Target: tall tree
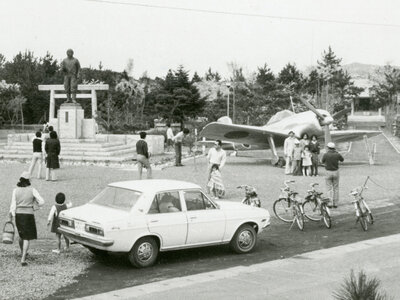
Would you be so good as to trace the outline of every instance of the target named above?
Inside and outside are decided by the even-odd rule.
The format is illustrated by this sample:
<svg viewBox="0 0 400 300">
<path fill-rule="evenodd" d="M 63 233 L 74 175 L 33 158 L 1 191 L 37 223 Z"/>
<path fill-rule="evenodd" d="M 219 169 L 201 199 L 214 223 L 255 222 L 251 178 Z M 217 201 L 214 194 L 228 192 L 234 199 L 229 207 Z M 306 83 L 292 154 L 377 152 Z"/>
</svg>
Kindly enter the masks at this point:
<svg viewBox="0 0 400 300">
<path fill-rule="evenodd" d="M 303 76 L 302 74 L 297 68 L 294 64 L 288 63 L 280 72 L 278 76 L 278 81 L 283 84 L 291 86 L 295 91 L 299 91 L 302 88 L 303 84 Z"/>
<path fill-rule="evenodd" d="M 221 77 L 219 73 L 217 72 L 213 72 L 211 68 L 211 66 L 207 71 L 204 77 L 206 80 L 207 81 L 214 81 L 219 82 L 221 79 Z"/>
<path fill-rule="evenodd" d="M 189 80 L 188 71 L 185 70 L 183 66 L 179 66 L 176 71 L 169 70 L 159 90 L 155 92 L 156 101 L 155 106 L 157 113 L 162 117 L 178 121 L 182 121 L 187 118 L 199 116 L 203 110 L 205 103 L 205 99 L 200 97 L 198 89 Z"/>
</svg>

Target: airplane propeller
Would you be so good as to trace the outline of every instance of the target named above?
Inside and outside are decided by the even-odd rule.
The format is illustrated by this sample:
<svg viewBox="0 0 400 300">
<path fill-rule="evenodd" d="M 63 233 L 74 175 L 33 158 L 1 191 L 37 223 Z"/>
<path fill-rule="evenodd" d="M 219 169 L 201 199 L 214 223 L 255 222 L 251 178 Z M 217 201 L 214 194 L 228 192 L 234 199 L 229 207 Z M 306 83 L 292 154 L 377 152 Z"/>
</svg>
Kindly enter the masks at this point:
<svg viewBox="0 0 400 300">
<path fill-rule="evenodd" d="M 351 108 L 345 108 L 341 110 L 342 111 L 337 112 L 331 116 L 336 120 L 343 116 L 349 114 L 347 113 L 351 112 Z"/>
<path fill-rule="evenodd" d="M 331 142 L 332 141 L 330 132 L 329 125 L 333 123 L 333 118 L 329 116 L 324 115 L 321 113 L 312 105 L 304 99 L 300 97 L 300 101 L 309 109 L 313 112 L 315 113 L 319 120 L 320 124 L 320 125 L 324 127 L 325 137 L 325 145 L 329 142 Z"/>
</svg>

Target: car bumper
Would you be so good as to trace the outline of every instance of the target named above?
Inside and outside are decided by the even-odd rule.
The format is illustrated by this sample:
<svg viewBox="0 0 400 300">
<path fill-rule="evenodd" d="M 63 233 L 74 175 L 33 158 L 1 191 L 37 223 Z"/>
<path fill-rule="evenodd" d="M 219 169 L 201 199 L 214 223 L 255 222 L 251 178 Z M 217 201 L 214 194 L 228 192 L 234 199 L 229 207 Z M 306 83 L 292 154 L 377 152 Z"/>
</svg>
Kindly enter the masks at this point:
<svg viewBox="0 0 400 300">
<path fill-rule="evenodd" d="M 93 238 L 95 237 L 85 235 L 81 233 L 78 233 L 73 230 L 61 227 L 57 229 L 59 232 L 68 238 L 78 243 L 88 246 L 94 247 L 98 246 L 103 247 L 108 247 L 113 245 L 115 241 L 107 239 L 99 237 Z"/>
</svg>

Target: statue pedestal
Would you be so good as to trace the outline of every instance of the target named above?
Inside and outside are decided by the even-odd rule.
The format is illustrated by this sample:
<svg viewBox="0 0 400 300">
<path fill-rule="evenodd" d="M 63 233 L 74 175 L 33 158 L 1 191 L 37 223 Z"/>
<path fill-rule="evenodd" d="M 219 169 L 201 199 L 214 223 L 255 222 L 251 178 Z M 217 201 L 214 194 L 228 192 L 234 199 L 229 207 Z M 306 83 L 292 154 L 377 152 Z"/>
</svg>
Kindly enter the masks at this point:
<svg viewBox="0 0 400 300">
<path fill-rule="evenodd" d="M 84 111 L 79 103 L 63 103 L 58 111 L 58 129 L 59 137 L 62 138 L 78 139 L 82 137 L 82 129 L 84 117 Z"/>
</svg>

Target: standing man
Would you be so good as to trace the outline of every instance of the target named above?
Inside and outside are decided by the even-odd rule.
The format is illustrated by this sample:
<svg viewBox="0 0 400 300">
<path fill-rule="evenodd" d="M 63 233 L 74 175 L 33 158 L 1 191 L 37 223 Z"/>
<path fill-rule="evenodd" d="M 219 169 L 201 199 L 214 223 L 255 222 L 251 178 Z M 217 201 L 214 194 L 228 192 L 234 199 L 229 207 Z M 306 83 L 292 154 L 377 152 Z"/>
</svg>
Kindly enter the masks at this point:
<svg viewBox="0 0 400 300">
<path fill-rule="evenodd" d="M 293 151 L 295 147 L 295 142 L 298 141 L 295 137 L 295 135 L 293 131 L 291 131 L 287 134 L 290 135 L 285 139 L 284 144 L 284 153 L 286 161 L 285 172 L 286 175 L 292 174 L 295 166 L 293 160 Z"/>
<path fill-rule="evenodd" d="M 325 165 L 326 173 L 326 184 L 331 201 L 331 205 L 327 207 L 330 207 L 336 208 L 339 200 L 339 163 L 344 161 L 342 155 L 335 150 L 335 145 L 332 141 L 327 144 L 328 150 L 322 157 L 322 161 Z"/>
<path fill-rule="evenodd" d="M 148 133 L 144 132 L 140 132 L 140 140 L 136 143 L 137 161 L 138 168 L 139 174 L 139 179 L 142 179 L 142 170 L 144 166 L 147 170 L 147 179 L 151 179 L 152 177 L 152 171 L 151 166 L 149 160 L 150 154 L 148 151 L 148 145 L 145 139 Z"/>
<path fill-rule="evenodd" d="M 173 142 L 174 140 L 176 159 L 176 166 L 183 166 L 181 162 L 182 152 L 182 144 L 184 137 L 188 135 L 189 133 L 189 129 L 185 128 L 172 138 Z"/>
<path fill-rule="evenodd" d="M 64 86 L 67 97 L 67 103 L 71 102 L 71 94 L 72 96 L 72 102 L 76 104 L 76 97 L 78 77 L 79 77 L 81 67 L 78 59 L 74 58 L 73 55 L 74 53 L 72 49 L 67 49 L 67 58 L 64 59 L 61 64 L 61 69 L 64 76 Z"/>
<path fill-rule="evenodd" d="M 173 139 L 174 135 L 171 127 L 171 125 L 168 121 L 167 125 L 166 123 L 167 129 L 166 133 L 167 137 L 167 151 L 168 153 L 173 145 Z"/>
<path fill-rule="evenodd" d="M 208 166 L 208 182 L 210 179 L 212 167 L 214 165 L 218 165 L 219 172 L 224 167 L 226 160 L 226 154 L 225 150 L 222 149 L 222 144 L 221 140 L 216 140 L 214 144 L 214 147 L 210 149 L 207 156 Z"/>
</svg>

